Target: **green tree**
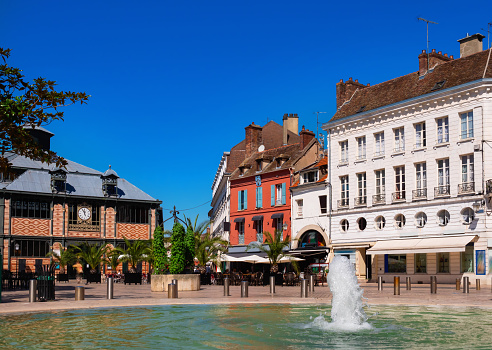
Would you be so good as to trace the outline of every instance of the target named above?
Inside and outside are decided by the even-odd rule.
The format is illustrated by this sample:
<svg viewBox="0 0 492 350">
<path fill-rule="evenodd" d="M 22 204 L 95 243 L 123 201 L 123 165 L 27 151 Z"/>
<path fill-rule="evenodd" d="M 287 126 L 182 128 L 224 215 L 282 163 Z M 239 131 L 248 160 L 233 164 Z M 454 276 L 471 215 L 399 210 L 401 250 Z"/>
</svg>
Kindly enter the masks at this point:
<svg viewBox="0 0 492 350">
<path fill-rule="evenodd" d="M 64 113 L 61 108 L 77 102 L 86 103 L 90 95 L 81 92 L 55 91 L 56 82 L 39 77 L 30 84 L 25 80 L 25 76 L 21 74 L 22 70 L 18 68 L 10 67 L 7 63 L 11 50 L 0 48 L 0 56 L 4 62 L 0 66 L 0 171 L 4 174 L 10 173 L 11 164 L 8 160 L 8 152 L 14 152 L 20 155 L 47 163 L 54 163 L 59 167 L 66 166 L 66 161 L 62 158 L 57 156 L 55 152 L 41 149 L 24 126 L 29 126 L 33 128 L 48 124 L 55 120 L 63 120 Z"/>
<path fill-rule="evenodd" d="M 105 257 L 109 250 L 109 247 L 105 245 L 97 245 L 86 243 L 80 246 L 72 246 L 76 253 L 77 258 L 81 264 L 88 264 L 90 268 L 90 273 L 92 274 L 97 273 L 98 269 L 102 263 L 106 263 L 107 261 L 106 257 Z"/>
<path fill-rule="evenodd" d="M 117 267 L 119 266 L 120 262 L 119 256 L 122 254 L 115 249 L 113 249 L 108 255 L 108 263 L 110 266 L 114 274 L 115 272 L 116 274 Z"/>
<path fill-rule="evenodd" d="M 210 233 L 205 233 L 207 234 L 202 235 L 197 246 L 196 251 L 196 257 L 198 261 L 198 265 L 201 272 L 205 272 L 205 267 L 207 262 L 212 262 L 217 265 L 219 264 L 218 260 L 219 252 L 225 253 L 227 251 L 228 241 L 224 240 L 219 237 L 212 237 Z"/>
<path fill-rule="evenodd" d="M 66 266 L 75 264 L 77 261 L 77 257 L 72 248 L 70 247 L 66 249 L 62 247 L 59 254 L 53 251 L 49 252 L 46 256 L 54 259 L 52 260 L 60 265 L 60 273 L 64 274 Z"/>
<path fill-rule="evenodd" d="M 194 265 L 194 260 L 196 252 L 197 244 L 197 240 L 195 236 L 195 232 L 194 232 L 192 227 L 188 225 L 187 225 L 185 237 L 185 244 L 186 250 L 185 255 L 186 259 L 185 266 L 188 267 L 193 267 Z"/>
<path fill-rule="evenodd" d="M 130 267 L 129 272 L 133 273 L 137 272 L 136 268 L 139 263 L 143 261 L 147 261 L 150 257 L 151 249 L 148 242 L 139 240 L 136 240 L 132 242 L 125 238 L 126 249 L 118 247 L 114 249 L 121 253 L 120 261 L 129 263 Z"/>
<path fill-rule="evenodd" d="M 154 274 L 163 274 L 169 272 L 168 248 L 169 242 L 166 236 L 167 236 L 165 232 L 161 226 L 157 226 L 155 229 L 153 238 L 152 243 L 152 256 L 153 260 Z"/>
<path fill-rule="evenodd" d="M 265 246 L 256 242 L 250 243 L 247 249 L 248 250 L 252 248 L 257 248 L 262 251 L 266 253 L 270 261 L 271 266 L 270 273 L 278 273 L 278 264 L 281 258 L 287 255 L 284 252 L 284 248 L 289 246 L 291 241 L 289 234 L 282 240 L 282 231 L 276 231 L 273 237 L 269 232 L 265 231 L 263 234 L 266 236 L 265 241 Z"/>
<path fill-rule="evenodd" d="M 172 230 L 171 243 L 171 253 L 170 264 L 169 269 L 171 274 L 179 274 L 183 272 L 186 266 L 186 254 L 185 235 L 185 231 L 183 226 L 179 222 L 175 222 Z"/>
</svg>

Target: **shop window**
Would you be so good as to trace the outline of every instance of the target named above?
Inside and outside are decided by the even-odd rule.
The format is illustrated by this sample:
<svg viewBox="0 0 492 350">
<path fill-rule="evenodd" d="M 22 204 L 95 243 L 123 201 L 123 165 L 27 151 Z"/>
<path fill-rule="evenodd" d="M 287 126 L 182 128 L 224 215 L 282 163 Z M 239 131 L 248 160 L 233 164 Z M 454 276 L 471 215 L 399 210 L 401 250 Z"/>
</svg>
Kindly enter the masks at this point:
<svg viewBox="0 0 492 350">
<path fill-rule="evenodd" d="M 425 273 L 427 272 L 426 267 L 426 254 L 424 253 L 418 253 L 420 254 L 415 254 L 415 272 L 418 273 Z"/>
<path fill-rule="evenodd" d="M 405 254 L 401 255 L 394 255 L 389 254 L 385 255 L 386 260 L 385 265 L 386 267 L 385 272 L 390 273 L 406 273 L 406 256 Z"/>
<path fill-rule="evenodd" d="M 474 272 L 474 264 L 473 260 L 474 250 L 474 246 L 472 245 L 467 245 L 465 248 L 465 252 L 461 252 L 460 257 L 461 273 Z"/>
<path fill-rule="evenodd" d="M 450 271 L 449 257 L 449 253 L 447 252 L 443 252 L 445 253 L 438 253 L 437 256 L 438 273 L 449 273 Z"/>
</svg>

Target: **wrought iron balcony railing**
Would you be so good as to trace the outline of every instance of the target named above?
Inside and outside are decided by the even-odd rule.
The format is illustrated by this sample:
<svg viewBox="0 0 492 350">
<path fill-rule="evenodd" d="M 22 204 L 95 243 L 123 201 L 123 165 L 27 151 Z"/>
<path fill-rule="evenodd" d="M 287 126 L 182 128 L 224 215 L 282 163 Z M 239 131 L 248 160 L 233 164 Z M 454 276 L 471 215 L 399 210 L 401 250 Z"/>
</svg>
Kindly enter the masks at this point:
<svg viewBox="0 0 492 350">
<path fill-rule="evenodd" d="M 417 200 L 426 199 L 427 197 L 427 188 L 421 188 L 412 191 L 412 196 L 413 200 Z"/>
<path fill-rule="evenodd" d="M 450 186 L 448 185 L 440 185 L 442 186 L 435 187 L 435 197 L 443 197 L 450 196 Z"/>
<path fill-rule="evenodd" d="M 475 191 L 475 183 L 473 182 L 468 182 L 464 183 L 458 184 L 458 193 L 459 195 L 463 194 L 467 194 L 474 193 Z"/>
<path fill-rule="evenodd" d="M 376 205 L 385 204 L 385 193 L 381 193 L 379 194 L 373 195 L 372 200 L 373 205 Z"/>
<path fill-rule="evenodd" d="M 362 197 L 358 197 L 354 198 L 354 206 L 358 207 L 361 206 L 367 206 L 367 196 L 360 196 Z"/>
<path fill-rule="evenodd" d="M 404 202 L 406 199 L 406 192 L 404 191 L 400 191 L 392 193 L 392 202 Z"/>
<path fill-rule="evenodd" d="M 338 200 L 337 205 L 338 203 L 338 208 L 348 208 L 349 206 L 349 199 L 347 198 L 343 199 Z"/>
</svg>

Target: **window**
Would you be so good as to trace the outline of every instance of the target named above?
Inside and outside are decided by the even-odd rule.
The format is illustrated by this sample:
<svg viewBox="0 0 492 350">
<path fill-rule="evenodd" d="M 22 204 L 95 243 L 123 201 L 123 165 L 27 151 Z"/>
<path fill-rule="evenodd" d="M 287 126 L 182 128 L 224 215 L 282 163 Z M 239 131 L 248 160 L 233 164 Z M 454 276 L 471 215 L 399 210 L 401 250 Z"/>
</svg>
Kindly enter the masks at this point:
<svg viewBox="0 0 492 350">
<path fill-rule="evenodd" d="M 10 250 L 11 256 L 20 257 L 28 257 L 45 258 L 50 251 L 49 246 L 49 241 L 29 240 L 14 240 L 10 246 Z"/>
<path fill-rule="evenodd" d="M 414 125 L 415 129 L 415 147 L 413 148 L 419 148 L 426 147 L 426 135 L 425 122 L 421 122 L 423 123 L 418 123 Z"/>
<path fill-rule="evenodd" d="M 255 221 L 256 231 L 256 240 L 259 242 L 263 243 L 263 220 L 257 220 Z"/>
<path fill-rule="evenodd" d="M 238 236 L 239 244 L 244 244 L 244 221 L 240 222 L 237 222 Z"/>
<path fill-rule="evenodd" d="M 449 142 L 449 126 L 448 117 L 442 117 L 444 118 L 440 118 L 436 119 L 437 127 L 437 142 L 438 144 L 445 143 Z"/>
<path fill-rule="evenodd" d="M 474 156 L 472 155 L 464 155 L 466 156 L 461 156 L 462 170 L 462 184 L 475 182 L 474 181 Z"/>
<path fill-rule="evenodd" d="M 397 214 L 395 217 L 395 225 L 396 229 L 401 229 L 405 226 L 406 220 L 404 215 L 402 214 Z"/>
<path fill-rule="evenodd" d="M 449 267 L 449 254 L 448 252 L 444 252 L 442 253 L 437 253 L 437 257 L 438 273 L 448 273 L 450 272 Z"/>
<path fill-rule="evenodd" d="M 460 256 L 461 268 L 461 273 L 472 272 L 474 272 L 474 265 L 473 261 L 474 251 L 474 246 L 472 245 L 467 245 L 464 252 L 461 252 Z"/>
<path fill-rule="evenodd" d="M 423 228 L 427 222 L 427 217 L 425 213 L 421 212 L 420 212 L 415 215 L 415 223 L 418 228 Z"/>
<path fill-rule="evenodd" d="M 50 206 L 49 202 L 41 201 L 20 201 L 12 200 L 12 216 L 15 217 L 27 218 L 48 219 L 50 218 Z"/>
<path fill-rule="evenodd" d="M 385 154 L 384 135 L 384 132 L 379 132 L 381 133 L 374 134 L 375 142 L 375 151 L 374 155 L 375 157 L 382 156 Z"/>
<path fill-rule="evenodd" d="M 366 173 L 359 173 L 361 174 L 357 174 L 358 184 L 358 196 L 356 199 L 356 205 L 363 205 L 367 204 L 367 196 L 366 177 Z"/>
<path fill-rule="evenodd" d="M 286 203 L 286 183 L 282 183 L 275 185 L 271 185 L 271 206 L 281 205 L 285 205 Z"/>
<path fill-rule="evenodd" d="M 404 165 L 399 167 L 395 167 L 394 169 L 395 173 L 395 189 L 394 200 L 403 200 L 406 198 L 405 195 L 405 169 Z"/>
<path fill-rule="evenodd" d="M 149 208 L 140 206 L 132 205 L 122 205 L 117 208 L 116 218 L 118 223 L 126 223 L 145 224 L 149 224 Z M 99 224 L 99 211 L 97 206 L 92 206 L 93 216 L 93 221 L 96 213 L 97 215 L 97 220 Z M 75 211 L 75 215 L 77 215 L 76 210 Z"/>
<path fill-rule="evenodd" d="M 416 170 L 416 186 L 417 190 L 422 190 L 427 188 L 426 175 L 426 164 L 425 162 L 423 163 L 419 163 L 415 164 Z M 420 196 L 425 196 L 425 194 L 421 193 L 420 192 Z"/>
<path fill-rule="evenodd" d="M 240 190 L 242 191 L 238 191 L 238 210 L 246 210 L 247 208 L 247 190 Z"/>
<path fill-rule="evenodd" d="M 359 231 L 360 230 L 361 231 L 365 230 L 365 229 L 367 226 L 367 222 L 365 218 L 364 217 L 360 217 L 357 221 Z"/>
<path fill-rule="evenodd" d="M 405 254 L 401 255 L 393 255 L 387 254 L 389 255 L 385 255 L 386 261 L 386 271 L 384 272 L 391 273 L 406 273 L 406 256 Z"/>
<path fill-rule="evenodd" d="M 366 159 L 366 137 L 364 136 L 356 139 L 357 141 L 357 159 L 360 160 Z"/>
<path fill-rule="evenodd" d="M 404 128 L 402 127 L 400 128 L 394 129 L 394 152 L 402 152 L 405 150 L 404 141 Z"/>
<path fill-rule="evenodd" d="M 347 219 L 343 219 L 340 223 L 340 227 L 342 232 L 347 232 L 349 228 L 349 223 Z"/>
<path fill-rule="evenodd" d="M 283 230 L 283 218 L 277 218 L 275 219 L 274 220 L 274 224 L 275 230 L 281 233 Z"/>
<path fill-rule="evenodd" d="M 303 215 L 303 200 L 301 199 L 297 200 L 296 199 L 297 209 L 297 215 L 298 217 L 302 217 Z"/>
<path fill-rule="evenodd" d="M 426 254 L 424 253 L 418 253 L 416 254 L 415 255 L 415 272 L 418 273 L 426 273 Z"/>
<path fill-rule="evenodd" d="M 303 173 L 303 183 L 308 183 L 317 182 L 318 180 L 318 172 L 316 171 L 309 171 L 311 172 L 307 172 Z"/>
<path fill-rule="evenodd" d="M 262 208 L 262 187 L 257 187 L 256 190 L 256 208 Z"/>
<path fill-rule="evenodd" d="M 348 163 L 348 140 L 347 140 L 340 142 L 340 148 L 341 152 L 340 159 L 340 163 Z"/>
<path fill-rule="evenodd" d="M 262 169 L 263 162 L 262 159 L 258 159 L 257 161 L 256 159 L 256 171 L 261 171 Z"/>
<path fill-rule="evenodd" d="M 450 180 L 449 171 L 449 159 L 440 159 L 442 160 L 438 160 L 438 186 L 437 190 L 436 195 L 440 196 L 445 195 L 449 195 L 449 178 Z"/>
<path fill-rule="evenodd" d="M 465 208 L 461 211 L 462 219 L 462 223 L 466 225 L 467 225 L 471 224 L 474 219 L 475 215 L 474 214 L 474 210 L 471 208 Z"/>
<path fill-rule="evenodd" d="M 342 206 L 347 206 L 350 204 L 348 203 L 349 197 L 349 179 L 347 174 L 346 176 L 344 176 L 340 177 L 341 185 L 341 202 Z"/>
<path fill-rule="evenodd" d="M 450 219 L 450 215 L 448 211 L 446 210 L 442 210 L 437 213 L 438 220 L 438 224 L 441 226 L 445 226 L 449 223 Z"/>
<path fill-rule="evenodd" d="M 385 193 L 385 170 L 383 169 L 379 170 L 376 170 L 375 173 L 376 185 L 375 183 L 376 188 L 375 188 L 377 196 L 378 195 L 384 195 Z"/>
<path fill-rule="evenodd" d="M 377 216 L 375 220 L 375 226 L 377 230 L 382 230 L 385 226 L 385 218 L 382 216 Z"/>
<path fill-rule="evenodd" d="M 319 196 L 320 212 L 322 214 L 326 214 L 327 212 L 327 196 L 325 195 L 321 195 L 323 196 Z"/>
<path fill-rule="evenodd" d="M 469 111 L 471 112 L 460 113 L 461 127 L 461 131 L 460 138 L 463 139 L 471 138 L 474 136 L 473 129 L 473 111 Z"/>
</svg>

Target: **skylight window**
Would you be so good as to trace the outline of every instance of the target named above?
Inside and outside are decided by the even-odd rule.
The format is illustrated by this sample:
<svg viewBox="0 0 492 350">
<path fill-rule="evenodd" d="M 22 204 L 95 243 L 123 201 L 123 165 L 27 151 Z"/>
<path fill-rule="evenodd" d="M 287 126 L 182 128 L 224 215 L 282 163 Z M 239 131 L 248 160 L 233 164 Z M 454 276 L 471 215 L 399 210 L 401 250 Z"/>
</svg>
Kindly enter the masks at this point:
<svg viewBox="0 0 492 350">
<path fill-rule="evenodd" d="M 442 81 L 436 82 L 434 86 L 431 90 L 432 91 L 438 90 L 442 88 L 443 88 L 444 84 L 445 86 L 446 80 L 444 80 Z"/>
</svg>

